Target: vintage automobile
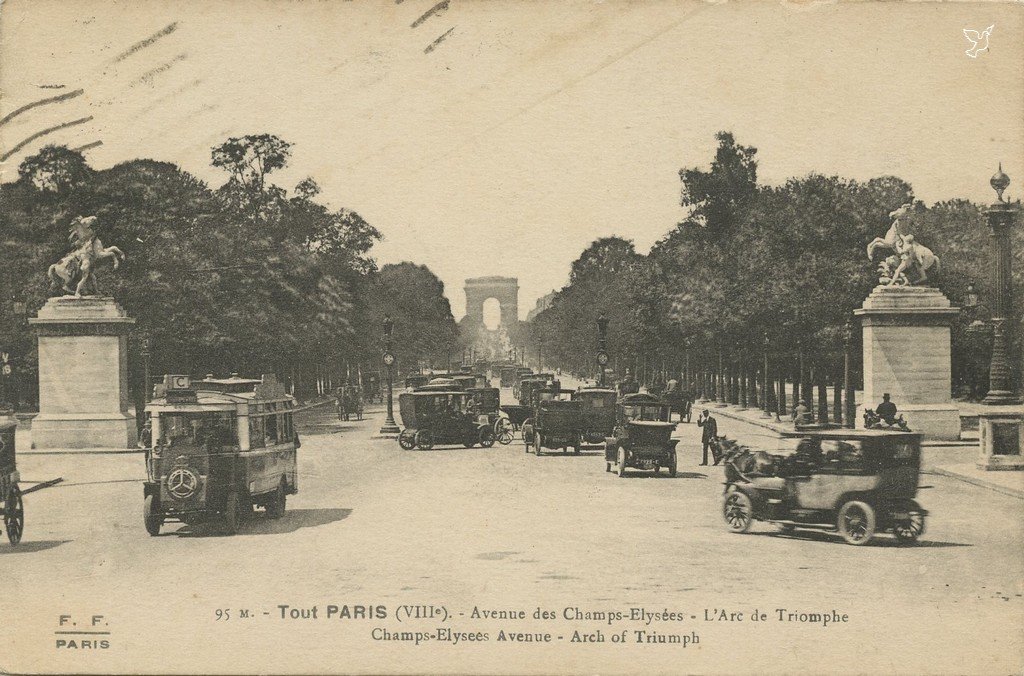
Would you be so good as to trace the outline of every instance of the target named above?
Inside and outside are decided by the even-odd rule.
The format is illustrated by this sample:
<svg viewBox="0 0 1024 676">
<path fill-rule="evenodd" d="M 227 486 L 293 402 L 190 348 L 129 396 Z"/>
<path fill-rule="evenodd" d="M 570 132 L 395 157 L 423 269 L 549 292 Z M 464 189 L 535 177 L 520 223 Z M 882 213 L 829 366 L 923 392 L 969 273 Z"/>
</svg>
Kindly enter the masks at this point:
<svg viewBox="0 0 1024 676">
<path fill-rule="evenodd" d="M 278 518 L 285 513 L 287 496 L 298 492 L 297 454 L 298 436 L 293 427 L 292 412 L 296 402 L 271 374 L 259 380 L 239 378 L 192 380 L 187 376 L 166 376 L 163 387 L 158 386 L 157 396 L 146 408 L 152 427 L 152 447 L 146 453 L 147 479 L 144 484 L 144 524 L 149 535 L 158 535 L 164 522 L 175 521 L 191 524 L 218 519 L 224 531 L 230 534 L 237 532 L 241 519 L 252 512 L 254 505 L 264 507 L 269 518 Z"/>
<path fill-rule="evenodd" d="M 470 394 L 462 390 L 425 390 L 402 393 L 399 397 L 399 412 L 403 427 L 398 438 L 399 445 L 406 450 L 414 449 L 429 450 L 435 445 L 450 444 L 462 444 L 468 448 L 478 444 L 485 448 L 493 446 L 495 439 L 494 427 L 488 422 L 481 423 L 472 410 Z"/>
<path fill-rule="evenodd" d="M 477 380 L 475 375 L 462 373 L 463 374 L 456 374 L 451 377 L 457 387 L 464 390 L 468 390 L 477 386 Z"/>
<path fill-rule="evenodd" d="M 920 434 L 900 431 L 861 429 L 820 429 L 789 432 L 783 436 L 799 440 L 795 453 L 786 457 L 741 449 L 729 453 L 725 458 L 726 478 L 722 512 L 727 528 L 736 533 L 746 533 L 755 520 L 777 523 L 785 533 L 800 528 L 838 532 L 848 544 L 865 545 L 879 532 L 891 532 L 899 542 L 912 543 L 924 532 L 927 513 L 916 501 L 920 468 Z"/>
<path fill-rule="evenodd" d="M 561 450 L 565 454 L 570 446 L 574 452 L 579 455 L 582 444 L 582 402 L 572 399 L 573 391 L 556 388 L 544 388 L 533 392 L 532 416 L 523 425 L 522 430 L 526 453 L 532 450 L 539 457 L 544 449 Z"/>
<path fill-rule="evenodd" d="M 523 378 L 518 386 L 518 392 L 513 392 L 521 405 L 534 406 L 533 394 L 536 390 L 548 388 L 551 389 L 560 389 L 560 382 L 555 378 L 554 374 L 548 373 L 538 373 Z"/>
<path fill-rule="evenodd" d="M 21 491 L 19 485 L 20 477 L 16 463 L 15 440 L 16 422 L 13 418 L 9 420 L 0 419 L 0 498 L 3 502 L 0 511 L 3 517 L 3 523 L 9 542 L 13 545 L 17 545 L 21 540 L 24 529 L 24 509 Z"/>
<path fill-rule="evenodd" d="M 425 374 L 410 374 L 405 379 L 405 387 L 409 390 L 425 385 L 431 380 L 430 376 Z"/>
<path fill-rule="evenodd" d="M 663 466 L 673 478 L 676 474 L 677 468 L 676 446 L 679 441 L 670 437 L 677 425 L 671 421 L 671 405 L 649 394 L 636 393 L 623 396 L 617 405 L 615 429 L 606 442 L 605 451 L 606 471 L 610 472 L 614 463 L 619 478 L 625 476 L 627 468 L 652 470 L 657 474 Z"/>
<path fill-rule="evenodd" d="M 485 387 L 483 388 L 473 388 L 466 391 L 470 398 L 470 408 L 477 417 L 478 422 L 491 425 L 498 443 L 505 445 L 511 444 L 514 429 L 508 417 L 502 414 L 500 403 L 500 392 L 499 388 Z"/>
<path fill-rule="evenodd" d="M 607 438 L 612 435 L 616 422 L 616 405 L 617 395 L 614 389 L 594 387 L 584 387 L 573 393 L 572 398 L 581 402 L 582 414 L 582 431 L 584 443 L 592 444 L 604 444 Z"/>
<path fill-rule="evenodd" d="M 500 377 L 500 386 L 503 388 L 511 388 L 514 386 L 518 372 L 518 367 L 511 365 L 504 365 L 500 367 L 499 375 Z"/>
</svg>

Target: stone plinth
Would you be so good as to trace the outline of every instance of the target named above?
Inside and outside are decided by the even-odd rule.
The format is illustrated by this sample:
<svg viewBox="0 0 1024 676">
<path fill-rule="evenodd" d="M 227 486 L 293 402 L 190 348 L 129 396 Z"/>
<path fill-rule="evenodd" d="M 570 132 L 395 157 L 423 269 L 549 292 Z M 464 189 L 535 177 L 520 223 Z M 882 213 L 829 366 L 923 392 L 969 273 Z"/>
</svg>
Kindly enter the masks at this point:
<svg viewBox="0 0 1024 676">
<path fill-rule="evenodd" d="M 36 449 L 125 449 L 135 446 L 136 436 L 135 422 L 129 406 L 127 366 L 128 334 L 135 322 L 111 297 L 63 297 L 50 299 L 30 322 L 38 334 L 40 414 L 32 421 L 31 437 Z"/>
<path fill-rule="evenodd" d="M 927 287 L 896 287 L 880 286 L 875 288 L 855 314 L 861 318 L 863 341 L 864 397 L 857 415 L 858 426 L 862 426 L 864 405 L 874 409 L 882 400 L 882 395 L 888 392 L 912 430 L 923 433 L 925 439 L 955 440 L 959 438 L 960 424 L 958 409 L 951 399 L 951 323 L 959 312 L 938 289 Z"/>
<path fill-rule="evenodd" d="M 979 413 L 980 452 L 976 467 L 986 470 L 1024 470 L 1024 457 L 1022 453 L 1024 441 L 1024 410 L 1021 406 L 1007 407 L 997 407 L 993 406 Z"/>
</svg>

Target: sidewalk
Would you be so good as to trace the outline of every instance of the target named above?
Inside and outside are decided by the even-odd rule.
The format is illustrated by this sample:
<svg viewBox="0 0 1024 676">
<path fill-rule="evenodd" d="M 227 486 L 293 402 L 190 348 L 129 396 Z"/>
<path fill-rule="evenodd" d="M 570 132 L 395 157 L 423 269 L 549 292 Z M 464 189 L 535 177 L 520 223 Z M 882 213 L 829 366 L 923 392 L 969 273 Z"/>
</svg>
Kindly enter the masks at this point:
<svg viewBox="0 0 1024 676">
<path fill-rule="evenodd" d="M 1024 471 L 988 471 L 979 469 L 973 464 L 978 451 L 977 432 L 959 441 L 926 441 L 922 443 L 922 470 L 956 479 L 1010 496 L 1024 499 Z M 714 416 L 731 419 L 768 429 L 777 434 L 795 431 L 795 426 L 791 420 L 776 420 L 774 416 L 766 416 L 758 409 L 741 410 L 736 406 L 707 401 L 694 403 L 695 416 L 706 407 Z"/>
</svg>

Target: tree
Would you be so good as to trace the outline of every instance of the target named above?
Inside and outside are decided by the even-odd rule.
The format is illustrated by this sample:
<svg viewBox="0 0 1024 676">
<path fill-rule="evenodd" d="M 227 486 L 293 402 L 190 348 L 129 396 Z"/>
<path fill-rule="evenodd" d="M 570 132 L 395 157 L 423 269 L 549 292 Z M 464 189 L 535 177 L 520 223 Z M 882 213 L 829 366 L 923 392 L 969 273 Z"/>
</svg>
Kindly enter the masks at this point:
<svg viewBox="0 0 1024 676">
<path fill-rule="evenodd" d="M 76 187 L 89 180 L 92 172 L 81 152 L 69 149 L 65 146 L 46 145 L 38 154 L 26 158 L 19 166 L 18 173 L 21 180 L 42 191 L 59 192 Z"/>
<path fill-rule="evenodd" d="M 266 176 L 273 171 L 285 167 L 290 156 L 291 144 L 274 135 L 262 134 L 232 137 L 212 150 L 212 164 L 229 172 L 234 181 L 248 191 L 255 193 L 262 192 L 265 188 Z"/>
</svg>

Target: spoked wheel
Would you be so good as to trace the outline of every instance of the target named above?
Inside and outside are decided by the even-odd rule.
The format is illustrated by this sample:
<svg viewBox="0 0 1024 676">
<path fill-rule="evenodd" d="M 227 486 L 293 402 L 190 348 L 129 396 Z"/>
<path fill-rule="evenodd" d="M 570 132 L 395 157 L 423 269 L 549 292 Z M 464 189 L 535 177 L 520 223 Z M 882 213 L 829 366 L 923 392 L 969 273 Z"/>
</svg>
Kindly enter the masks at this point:
<svg viewBox="0 0 1024 676">
<path fill-rule="evenodd" d="M 723 504 L 723 517 L 729 530 L 736 533 L 745 533 L 749 531 L 753 521 L 751 500 L 746 494 L 740 491 L 732 491 L 726 495 Z"/>
<path fill-rule="evenodd" d="M 433 445 L 433 439 L 431 433 L 427 430 L 418 430 L 415 435 L 415 445 L 419 447 L 422 450 L 430 450 Z"/>
<path fill-rule="evenodd" d="M 493 429 L 489 427 L 481 427 L 479 435 L 479 442 L 482 448 L 489 448 L 493 446 L 495 442 L 495 435 Z"/>
<path fill-rule="evenodd" d="M 925 517 L 916 503 L 913 503 L 909 510 L 908 517 L 897 521 L 893 527 L 893 534 L 900 543 L 912 544 L 925 532 Z"/>
<path fill-rule="evenodd" d="M 497 437 L 497 441 L 502 445 L 509 445 L 513 440 L 513 436 L 511 431 L 504 427 L 499 433 Z"/>
<path fill-rule="evenodd" d="M 837 519 L 837 527 L 840 534 L 847 543 L 853 545 L 863 545 L 870 541 L 875 531 L 876 519 L 874 509 L 867 503 L 860 501 L 851 501 L 844 504 L 840 510 Z"/>
<path fill-rule="evenodd" d="M 620 477 L 624 477 L 626 472 L 626 451 L 624 447 L 620 446 L 617 452 L 617 475 Z"/>
<path fill-rule="evenodd" d="M 22 496 L 20 489 L 16 484 L 12 484 L 9 489 L 5 497 L 4 518 L 4 524 L 8 539 L 12 545 L 17 545 L 21 540 L 24 529 L 24 510 Z"/>
<path fill-rule="evenodd" d="M 154 536 L 158 536 L 163 522 L 163 518 L 157 511 L 157 498 L 153 494 L 146 496 L 144 503 L 144 518 L 145 528 L 149 535 Z"/>
<path fill-rule="evenodd" d="M 401 448 L 405 450 L 411 450 L 415 448 L 416 444 L 415 431 L 409 429 L 405 429 L 399 434 L 398 441 Z"/>
</svg>

